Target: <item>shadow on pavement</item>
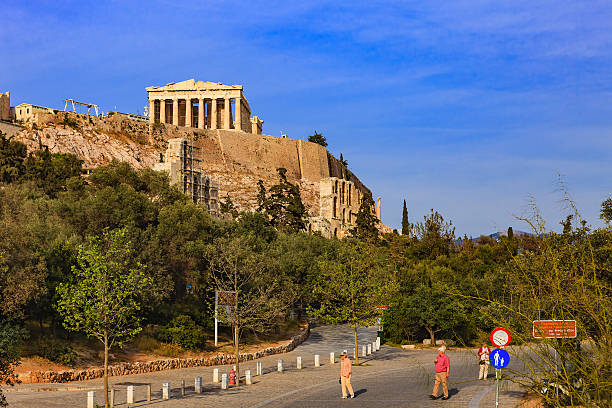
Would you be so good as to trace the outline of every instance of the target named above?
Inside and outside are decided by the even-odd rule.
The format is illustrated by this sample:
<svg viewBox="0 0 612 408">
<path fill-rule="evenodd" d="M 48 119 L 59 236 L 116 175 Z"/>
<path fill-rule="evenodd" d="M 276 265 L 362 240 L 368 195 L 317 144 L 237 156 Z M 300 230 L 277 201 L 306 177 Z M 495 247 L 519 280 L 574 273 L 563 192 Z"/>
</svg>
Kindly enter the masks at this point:
<svg viewBox="0 0 612 408">
<path fill-rule="evenodd" d="M 356 397 L 367 392 L 367 389 L 363 388 L 363 389 L 356 390 L 354 393 L 355 397 Z"/>
</svg>

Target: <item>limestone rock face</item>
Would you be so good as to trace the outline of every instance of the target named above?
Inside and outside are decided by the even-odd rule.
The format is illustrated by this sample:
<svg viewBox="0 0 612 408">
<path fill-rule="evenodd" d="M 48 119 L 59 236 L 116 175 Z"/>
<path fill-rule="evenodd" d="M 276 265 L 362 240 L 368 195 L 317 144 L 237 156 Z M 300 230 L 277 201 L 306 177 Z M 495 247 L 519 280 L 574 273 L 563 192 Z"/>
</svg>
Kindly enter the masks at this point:
<svg viewBox="0 0 612 408">
<path fill-rule="evenodd" d="M 238 210 L 253 211 L 257 206 L 258 180 L 262 180 L 267 189 L 279 181 L 277 168 L 285 168 L 288 181 L 299 185 L 303 201 L 313 222 L 328 216 L 321 212 L 321 180 L 332 178 L 349 180 L 360 195 L 372 193 L 365 185 L 322 146 L 307 141 L 253 134 L 234 130 L 218 130 L 188 128 L 158 123 L 153 125 L 118 114 L 101 117 L 96 117 L 68 112 L 60 112 L 55 114 L 45 113 L 36 114 L 33 122 L 16 134 L 15 139 L 25 143 L 30 151 L 46 145 L 52 153 L 72 153 L 84 161 L 84 168 L 89 169 L 110 163 L 113 159 L 127 162 L 136 168 L 151 168 L 161 161 L 169 140 L 175 138 L 187 138 L 198 150 L 202 170 L 218 183 L 220 200 L 229 194 Z M 339 212 L 337 218 L 331 221 L 348 229 Z M 389 228 L 381 224 L 381 231 L 388 232 Z"/>
</svg>

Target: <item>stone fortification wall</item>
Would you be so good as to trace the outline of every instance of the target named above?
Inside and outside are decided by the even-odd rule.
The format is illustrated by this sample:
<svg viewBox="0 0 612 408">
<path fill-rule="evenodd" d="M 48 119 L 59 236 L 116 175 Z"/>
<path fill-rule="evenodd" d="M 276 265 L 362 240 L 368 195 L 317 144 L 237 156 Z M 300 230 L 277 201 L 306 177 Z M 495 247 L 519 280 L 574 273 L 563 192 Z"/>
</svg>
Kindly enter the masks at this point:
<svg viewBox="0 0 612 408">
<path fill-rule="evenodd" d="M 109 376 L 129 375 L 162 371 L 183 368 L 232 364 L 236 362 L 233 354 L 220 353 L 210 357 L 158 360 L 147 362 L 124 363 L 109 367 Z M 58 372 L 52 371 L 33 371 L 20 378 L 21 381 L 35 383 L 61 383 L 102 378 L 104 374 L 103 367 L 79 370 L 71 370 Z M 252 353 L 240 353 L 240 362 L 261 358 L 266 356 L 290 352 L 308 338 L 310 327 L 306 326 L 286 344 L 275 347 L 271 347 Z"/>
<path fill-rule="evenodd" d="M 250 211 L 256 209 L 257 182 L 261 179 L 267 188 L 278 182 L 277 168 L 285 167 L 289 181 L 299 184 L 304 204 L 312 217 L 320 215 L 320 180 L 329 177 L 345 178 L 348 170 L 322 146 L 306 141 L 253 134 L 231 130 L 209 130 L 179 127 L 165 124 L 150 125 L 118 114 L 102 117 L 89 116 L 70 112 L 60 112 L 56 114 L 38 113 L 32 124 L 17 134 L 16 139 L 25 143 L 31 151 L 44 144 L 54 153 L 73 153 L 84 161 L 84 168 L 92 168 L 110 163 L 113 159 L 126 161 L 136 168 L 149 168 L 160 162 L 160 154 L 166 151 L 168 140 L 174 138 L 187 138 L 199 149 L 203 171 L 219 183 L 219 197 L 222 201 L 228 193 L 238 209 Z M 350 181 L 363 192 L 370 192 L 356 176 L 351 174 Z"/>
</svg>

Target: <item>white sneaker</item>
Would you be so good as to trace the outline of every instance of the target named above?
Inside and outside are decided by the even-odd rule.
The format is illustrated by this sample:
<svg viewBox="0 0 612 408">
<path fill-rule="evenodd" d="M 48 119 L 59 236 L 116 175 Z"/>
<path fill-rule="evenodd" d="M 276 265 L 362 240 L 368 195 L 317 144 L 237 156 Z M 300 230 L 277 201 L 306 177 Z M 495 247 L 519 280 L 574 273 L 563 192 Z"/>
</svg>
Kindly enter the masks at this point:
<svg viewBox="0 0 612 408">
<path fill-rule="evenodd" d="M 342 399 L 347 399 L 347 396 L 342 396 Z"/>
<path fill-rule="evenodd" d="M 355 398 L 355 396 L 353 393 L 350 397 L 351 399 Z"/>
</svg>

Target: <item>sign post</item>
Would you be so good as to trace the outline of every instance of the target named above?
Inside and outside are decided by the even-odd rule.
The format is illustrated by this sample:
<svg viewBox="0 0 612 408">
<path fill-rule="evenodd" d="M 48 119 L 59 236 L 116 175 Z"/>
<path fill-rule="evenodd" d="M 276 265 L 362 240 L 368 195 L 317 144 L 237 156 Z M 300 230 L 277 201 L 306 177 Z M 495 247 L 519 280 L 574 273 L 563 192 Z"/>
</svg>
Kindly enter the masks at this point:
<svg viewBox="0 0 612 408">
<path fill-rule="evenodd" d="M 495 407 L 499 408 L 499 383 L 501 376 L 501 369 L 506 368 L 510 361 L 510 357 L 507 351 L 502 348 L 506 347 L 509 344 L 511 339 L 510 332 L 504 328 L 498 327 L 491 332 L 490 339 L 492 344 L 498 347 L 489 356 L 490 363 L 496 370 L 496 392 Z"/>
<path fill-rule="evenodd" d="M 218 346 L 218 306 L 224 306 L 228 309 L 235 306 L 236 297 L 236 292 L 232 291 L 220 291 L 216 290 L 215 293 L 215 347 Z M 227 312 L 229 315 L 229 310 Z"/>
</svg>

